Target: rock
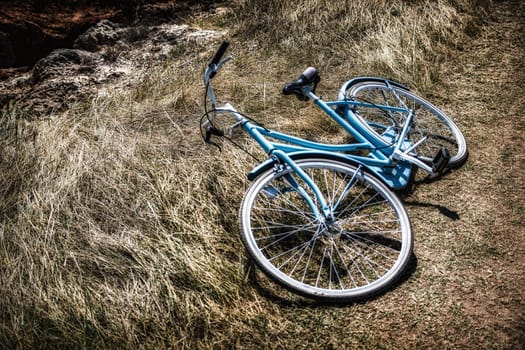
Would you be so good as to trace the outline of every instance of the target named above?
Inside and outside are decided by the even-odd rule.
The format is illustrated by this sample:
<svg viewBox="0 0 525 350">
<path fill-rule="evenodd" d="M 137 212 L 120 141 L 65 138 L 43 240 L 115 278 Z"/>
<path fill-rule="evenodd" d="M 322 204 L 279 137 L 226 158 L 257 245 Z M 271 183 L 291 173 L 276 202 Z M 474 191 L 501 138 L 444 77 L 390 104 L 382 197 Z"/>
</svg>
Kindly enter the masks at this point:
<svg viewBox="0 0 525 350">
<path fill-rule="evenodd" d="M 74 41 L 73 48 L 82 49 L 93 52 L 98 50 L 101 45 L 107 45 L 112 44 L 119 40 L 119 36 L 118 25 L 108 20 L 102 20 L 94 26 L 90 28 L 82 34 Z"/>
<path fill-rule="evenodd" d="M 33 88 L 29 95 L 29 99 L 32 111 L 36 115 L 48 113 L 51 111 L 59 111 L 78 100 L 78 96 L 86 96 L 93 95 L 96 90 L 92 80 L 87 76 L 70 76 L 69 79 L 63 79 L 55 78 L 47 80 Z"/>
<path fill-rule="evenodd" d="M 154 35 L 152 39 L 153 43 L 158 44 L 164 44 L 162 43 L 173 45 L 179 42 L 184 34 L 185 27 L 177 27 L 173 28 L 162 28 Z"/>
<path fill-rule="evenodd" d="M 226 33 L 196 29 L 186 25 L 166 24 L 155 26 L 133 26 L 127 27 L 107 21 L 103 21 L 83 33 L 76 43 L 76 49 L 56 49 L 36 63 L 31 71 L 24 73 L 19 77 L 0 80 L 0 110 L 4 110 L 13 104 L 25 108 L 30 108 L 33 117 L 37 118 L 41 115 L 62 110 L 81 99 L 96 96 L 108 86 L 126 88 L 139 84 L 150 71 L 150 67 L 160 64 L 166 60 L 179 59 L 187 61 L 188 57 L 183 55 L 185 48 L 191 48 L 192 52 L 196 53 L 209 48 L 208 42 L 222 37 Z"/>
<path fill-rule="evenodd" d="M 118 42 L 131 43 L 146 39 L 150 30 L 150 28 L 143 26 L 126 27 L 122 28 L 118 25 L 108 20 L 103 20 L 87 30 L 76 39 L 73 45 L 74 48 L 95 52 L 100 50 L 106 46 L 110 46 Z"/>
<path fill-rule="evenodd" d="M 123 19 L 120 15 L 121 11 L 115 0 L 101 1 L 69 0 L 0 0 L 0 32 L 5 33 L 0 39 L 0 68 L 31 67 L 41 58 L 50 53 L 53 49 L 62 48 L 71 48 L 75 39 L 88 28 L 103 19 Z"/>
<path fill-rule="evenodd" d="M 134 27 L 129 27 L 124 29 L 120 32 L 120 36 L 122 40 L 128 43 L 131 43 L 142 40 L 147 39 L 148 35 L 151 31 L 150 27 L 141 26 L 138 26 Z"/>
<path fill-rule="evenodd" d="M 65 73 L 72 74 L 78 73 L 84 71 L 90 67 L 94 68 L 94 67 L 100 59 L 100 55 L 77 49 L 58 49 L 51 52 L 48 56 L 41 59 L 36 63 L 33 69 L 32 76 L 33 82 L 37 83 L 55 76 L 64 76 Z"/>
<path fill-rule="evenodd" d="M 167 60 L 176 59 L 189 48 L 196 53 L 208 48 L 205 42 L 225 34 L 211 31 L 204 32 L 187 26 L 167 23 L 183 14 L 190 14 L 194 6 L 200 6 L 186 0 L 180 2 L 148 1 L 134 2 L 142 6 L 128 6 L 129 10 L 138 11 L 134 23 L 125 20 L 119 24 L 108 19 L 121 20 L 122 1 L 113 0 L 92 2 L 73 0 L 57 0 L 37 10 L 27 7 L 27 3 L 38 0 L 10 2 L 0 1 L 0 112 L 15 106 L 31 110 L 34 117 L 61 110 L 82 99 L 97 95 L 109 86 L 127 88 L 140 84 L 150 72 L 150 68 Z M 2 64 L 8 66 L 12 65 L 18 68 L 2 68 Z M 186 62 L 188 57 L 180 57 Z"/>
</svg>

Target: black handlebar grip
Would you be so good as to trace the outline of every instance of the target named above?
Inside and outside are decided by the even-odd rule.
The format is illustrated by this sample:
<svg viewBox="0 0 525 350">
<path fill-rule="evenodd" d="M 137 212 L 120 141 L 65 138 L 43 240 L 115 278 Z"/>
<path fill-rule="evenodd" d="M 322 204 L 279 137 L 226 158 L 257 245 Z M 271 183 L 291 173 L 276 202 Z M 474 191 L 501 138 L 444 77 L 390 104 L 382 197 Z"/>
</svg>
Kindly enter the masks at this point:
<svg viewBox="0 0 525 350">
<path fill-rule="evenodd" d="M 229 42 L 225 40 L 226 41 L 223 41 L 221 45 L 215 54 L 212 60 L 211 59 L 210 65 L 213 64 L 218 64 L 228 47 L 229 46 Z"/>
</svg>

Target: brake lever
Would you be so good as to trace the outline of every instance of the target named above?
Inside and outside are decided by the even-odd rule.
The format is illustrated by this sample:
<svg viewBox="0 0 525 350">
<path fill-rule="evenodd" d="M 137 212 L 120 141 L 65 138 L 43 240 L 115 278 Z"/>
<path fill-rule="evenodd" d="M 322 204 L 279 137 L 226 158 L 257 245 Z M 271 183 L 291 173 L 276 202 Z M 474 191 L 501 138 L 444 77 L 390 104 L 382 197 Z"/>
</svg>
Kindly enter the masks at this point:
<svg viewBox="0 0 525 350">
<path fill-rule="evenodd" d="M 311 89 L 312 93 L 316 94 L 315 93 L 318 83 L 318 81 L 315 81 L 313 84 L 312 91 Z"/>
<path fill-rule="evenodd" d="M 212 135 L 220 136 L 218 137 L 224 136 L 224 132 L 216 128 L 211 125 L 207 125 L 206 128 L 206 132 L 204 141 L 208 144 L 212 145 L 218 148 L 220 153 L 221 151 L 222 153 L 222 148 L 216 143 L 210 140 Z"/>
<path fill-rule="evenodd" d="M 211 136 L 213 135 L 221 137 L 224 136 L 224 132 L 222 130 L 218 129 L 211 125 L 207 125 L 206 128 L 205 142 L 208 143 L 213 143 L 209 140 L 211 140 Z"/>
<path fill-rule="evenodd" d="M 219 66 L 223 67 L 221 66 L 223 65 L 227 62 L 234 59 L 233 58 L 232 56 L 228 56 L 224 58 L 219 64 Z"/>
</svg>

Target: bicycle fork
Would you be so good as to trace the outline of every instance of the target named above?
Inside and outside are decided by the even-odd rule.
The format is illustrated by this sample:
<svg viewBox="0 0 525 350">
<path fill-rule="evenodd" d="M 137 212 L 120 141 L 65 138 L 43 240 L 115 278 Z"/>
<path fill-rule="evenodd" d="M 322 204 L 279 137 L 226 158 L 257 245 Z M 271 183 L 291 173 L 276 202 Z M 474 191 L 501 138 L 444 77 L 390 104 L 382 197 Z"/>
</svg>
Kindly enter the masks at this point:
<svg viewBox="0 0 525 350">
<path fill-rule="evenodd" d="M 339 206 L 343 204 L 344 200 L 358 180 L 362 167 L 363 166 L 359 165 L 349 180 L 345 183 L 344 188 L 339 187 L 340 192 L 337 197 L 331 198 L 330 204 L 327 203 L 325 197 L 320 190 L 312 178 L 282 151 L 276 151 L 273 155 L 279 159 L 274 170 L 277 173 L 285 170 L 283 162 L 302 180 L 304 181 L 307 188 L 303 187 L 294 177 L 291 171 L 283 176 L 286 181 L 291 187 L 291 191 L 296 191 L 307 203 L 313 213 L 318 224 L 314 239 L 322 236 L 327 237 L 337 237 L 341 232 L 340 224 L 334 214 L 339 210 Z M 282 194 L 282 189 L 274 189 L 273 195 Z M 307 191 L 308 186 L 313 193 L 313 195 Z"/>
<path fill-rule="evenodd" d="M 303 186 L 294 179 L 294 177 L 289 174 L 284 177 L 288 182 L 306 201 L 308 205 L 318 220 L 331 222 L 334 218 L 332 208 L 330 208 L 319 188 L 308 174 L 295 163 L 284 151 L 278 150 L 274 150 L 269 153 L 280 161 L 279 165 L 284 163 L 298 175 L 301 180 L 311 189 L 315 196 L 315 199 L 309 194 Z M 316 205 L 316 199 L 318 204 L 320 205 Z"/>
</svg>

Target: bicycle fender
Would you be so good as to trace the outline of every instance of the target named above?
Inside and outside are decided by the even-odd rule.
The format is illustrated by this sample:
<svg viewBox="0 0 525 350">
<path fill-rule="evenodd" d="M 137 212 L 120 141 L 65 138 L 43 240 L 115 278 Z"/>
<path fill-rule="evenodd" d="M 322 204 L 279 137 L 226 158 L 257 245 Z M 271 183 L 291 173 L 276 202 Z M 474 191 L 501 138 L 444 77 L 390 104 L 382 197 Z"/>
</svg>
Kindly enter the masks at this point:
<svg viewBox="0 0 525 350">
<path fill-rule="evenodd" d="M 389 84 L 408 91 L 411 90 L 407 86 L 399 82 L 393 80 L 377 77 L 357 77 L 350 80 L 343 84 L 339 92 L 338 99 L 341 100 L 345 100 L 345 95 L 347 90 L 352 86 L 359 83 L 366 82 L 381 82 L 383 83 L 388 82 Z"/>
<path fill-rule="evenodd" d="M 345 163 L 356 166 L 356 167 L 360 165 L 366 168 L 369 168 L 360 162 L 345 156 L 328 152 L 316 151 L 300 151 L 288 153 L 288 156 L 293 160 L 299 160 L 307 158 L 312 158 L 316 157 L 327 158 Z M 278 160 L 273 158 L 270 158 L 260 164 L 251 170 L 247 175 L 248 180 L 252 181 L 258 177 L 262 173 L 270 169 L 274 166 Z"/>
</svg>

